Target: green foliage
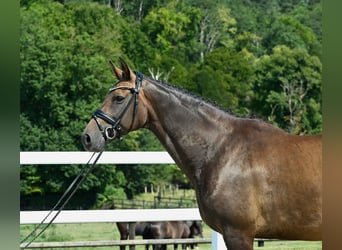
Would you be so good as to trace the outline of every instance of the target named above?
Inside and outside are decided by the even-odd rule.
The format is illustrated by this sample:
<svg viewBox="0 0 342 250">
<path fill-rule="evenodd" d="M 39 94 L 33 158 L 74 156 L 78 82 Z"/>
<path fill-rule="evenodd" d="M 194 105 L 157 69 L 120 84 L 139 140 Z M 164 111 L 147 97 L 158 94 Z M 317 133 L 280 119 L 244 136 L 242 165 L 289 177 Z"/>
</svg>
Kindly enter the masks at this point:
<svg viewBox="0 0 342 250">
<path fill-rule="evenodd" d="M 114 199 L 126 199 L 127 197 L 125 192 L 123 188 L 118 188 L 116 185 L 108 184 L 105 188 L 103 192 L 104 193 L 98 193 L 96 203 L 94 206 L 98 208 L 99 208 L 103 207 L 106 203 L 110 202 Z"/>
<path fill-rule="evenodd" d="M 283 15 L 278 18 L 271 26 L 269 34 L 263 39 L 264 46 L 269 48 L 273 48 L 277 45 L 285 45 L 291 48 L 302 48 L 307 50 L 311 54 L 316 55 L 320 55 L 321 48 L 316 36 L 311 29 L 303 24 L 294 17 L 287 15 Z"/>
<path fill-rule="evenodd" d="M 316 56 L 310 56 L 306 50 L 300 49 L 291 49 L 285 46 L 278 46 L 273 49 L 273 53 L 262 57 L 256 61 L 256 80 L 254 105 L 263 115 L 268 117 L 269 120 L 293 133 L 320 133 L 322 128 L 321 105 L 322 64 Z"/>
<path fill-rule="evenodd" d="M 51 141 L 62 141 L 66 136 L 75 142 L 59 143 L 53 146 L 55 150 L 81 150 L 78 131 L 83 129 L 85 123 L 89 117 L 89 110 L 94 110 L 98 105 L 98 100 L 103 96 L 109 86 L 102 83 L 114 82 L 106 64 L 107 58 L 120 56 L 120 49 L 116 49 L 114 38 L 118 38 L 120 34 L 115 32 L 113 20 L 117 19 L 114 13 L 110 13 L 107 8 L 95 5 L 91 9 L 82 4 L 66 8 L 59 4 L 47 2 L 43 4 L 32 4 L 28 10 L 22 9 L 21 16 L 21 91 L 21 110 L 28 120 L 35 124 L 43 137 L 49 137 Z M 81 14 L 81 20 L 87 20 L 90 30 L 84 31 L 85 24 L 76 18 Z M 47 145 L 42 144 L 34 150 L 49 150 Z M 30 134 L 21 134 L 21 138 L 25 141 L 25 136 Z M 102 14 L 94 15 L 95 9 Z M 97 22 L 90 22 L 91 18 Z M 110 26 L 103 26 L 108 22 Z M 102 20 L 105 16 L 108 20 Z M 108 32 L 111 27 L 112 32 Z M 99 15 L 102 19 L 98 20 Z"/>
<path fill-rule="evenodd" d="M 235 112 L 240 114 L 244 114 L 248 113 L 247 105 L 252 94 L 251 91 L 251 82 L 253 75 L 253 70 L 249 62 L 242 52 L 238 52 L 221 47 L 215 50 L 204 58 L 204 62 L 200 66 L 198 70 L 194 75 L 193 83 L 195 84 L 193 91 L 212 100 L 214 100 L 222 106 Z"/>
<path fill-rule="evenodd" d="M 161 0 L 145 1 L 137 0 L 120 2 L 99 0 L 75 0 L 63 1 L 41 0 L 21 0 L 20 18 L 20 151 L 43 151 L 82 150 L 80 134 L 110 87 L 116 82 L 108 66 L 108 60 L 116 61 L 120 55 L 127 60 L 130 66 L 146 74 L 150 73 L 211 100 L 239 115 L 257 113 L 261 117 L 293 133 L 320 133 L 322 129 L 321 93 L 322 77 L 321 49 L 322 37 L 322 5 L 320 0 L 304 1 L 273 1 L 237 0 L 226 1 L 200 0 L 167 1 Z M 184 176 L 176 166 L 120 166 L 98 165 L 80 188 L 81 195 L 75 198 L 80 200 L 86 196 L 90 206 L 99 206 L 114 197 L 131 197 L 143 191 L 146 185 L 172 183 L 188 184 Z M 21 186 L 22 202 L 34 197 L 54 197 L 60 195 L 79 172 L 82 165 L 64 166 L 21 166 Z M 124 141 L 111 143 L 108 150 L 136 151 L 147 150 L 164 150 L 156 138 L 148 130 L 140 130 L 125 136 Z"/>
<path fill-rule="evenodd" d="M 115 25 L 121 18 L 107 8 L 96 4 L 84 5 L 70 5 L 64 6 L 58 3 L 53 3 L 46 1 L 41 3 L 32 3 L 29 8 L 21 10 L 21 93 L 21 127 L 20 131 L 21 145 L 21 150 L 49 151 L 62 150 L 81 150 L 80 133 L 89 119 L 91 112 L 97 108 L 100 100 L 115 80 L 108 69 L 107 62 L 108 58 L 114 58 L 121 54 L 116 42 L 120 33 L 116 32 Z M 45 193 L 62 193 L 80 171 L 80 166 L 74 166 L 62 167 L 58 169 L 46 166 L 42 167 L 31 166 L 32 171 L 22 170 L 23 183 L 22 190 L 22 195 L 28 195 L 40 189 Z M 107 184 L 117 180 L 119 175 L 113 166 L 109 167 L 100 165 L 90 175 L 80 189 L 91 192 L 102 192 Z M 29 186 L 41 184 L 36 189 Z"/>
<path fill-rule="evenodd" d="M 152 9 L 142 21 L 141 29 L 149 38 L 152 45 L 157 49 L 156 54 L 157 56 L 166 53 L 172 54 L 173 53 L 180 53 L 187 54 L 187 57 L 191 57 L 195 56 L 197 47 L 196 43 L 201 15 L 200 11 L 198 9 L 185 5 L 178 1 L 171 1 L 164 7 L 156 8 Z"/>
</svg>

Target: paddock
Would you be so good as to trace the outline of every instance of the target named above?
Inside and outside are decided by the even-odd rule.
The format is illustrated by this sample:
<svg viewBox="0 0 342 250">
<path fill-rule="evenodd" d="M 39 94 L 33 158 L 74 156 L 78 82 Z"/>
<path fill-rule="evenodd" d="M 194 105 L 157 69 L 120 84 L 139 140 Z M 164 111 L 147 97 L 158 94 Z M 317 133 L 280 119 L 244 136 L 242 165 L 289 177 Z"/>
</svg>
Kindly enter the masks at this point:
<svg viewBox="0 0 342 250">
<path fill-rule="evenodd" d="M 179 208 L 175 209 L 129 209 L 107 210 L 63 210 L 56 218 L 52 224 L 73 223 L 112 222 L 129 222 L 133 229 L 135 222 L 148 221 L 168 221 L 191 220 L 202 220 L 198 208 Z M 212 243 L 212 250 L 222 250 L 226 249 L 222 236 L 218 233 L 212 230 L 211 238 L 179 239 L 143 240 L 136 240 L 132 234 L 130 239 L 123 241 L 119 240 L 101 241 L 63 242 L 33 242 L 27 248 L 33 249 L 36 248 L 62 248 L 118 246 L 123 245 L 129 245 L 130 249 L 135 249 L 134 245 L 157 244 L 192 243 L 204 244 L 207 243 Z M 93 153 L 87 152 L 65 152 L 20 152 L 20 165 L 51 165 L 74 164 L 86 164 Z M 99 160 L 97 164 L 175 164 L 170 155 L 166 152 L 103 152 L 102 156 Z M 39 224 L 48 213 L 50 211 L 20 211 L 20 225 Z M 255 239 L 261 247 L 267 239 Z M 57 213 L 53 211 L 44 223 L 49 223 L 50 219 Z M 26 243 L 22 243 L 19 247 L 23 248 Z"/>
</svg>

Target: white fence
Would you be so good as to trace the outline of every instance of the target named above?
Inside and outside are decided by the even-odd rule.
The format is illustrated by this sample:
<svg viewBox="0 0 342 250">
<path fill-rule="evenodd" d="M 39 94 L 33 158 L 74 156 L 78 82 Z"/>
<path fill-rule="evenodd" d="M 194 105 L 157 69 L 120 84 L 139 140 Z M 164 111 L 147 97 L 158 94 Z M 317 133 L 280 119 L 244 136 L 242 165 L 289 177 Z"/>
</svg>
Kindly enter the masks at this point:
<svg viewBox="0 0 342 250">
<path fill-rule="evenodd" d="M 167 152 L 152 152 L 148 151 L 144 152 L 132 152 L 123 151 L 119 152 L 104 152 L 96 164 L 173 164 L 175 163 L 171 157 Z M 20 152 L 20 165 L 35 164 L 59 164 L 57 165 L 66 164 L 86 164 L 92 155 L 94 153 L 88 152 L 65 151 L 63 152 Z"/>
<path fill-rule="evenodd" d="M 61 212 L 53 223 L 79 223 L 102 222 L 128 222 L 151 221 L 201 220 L 198 209 L 148 209 L 140 210 L 136 209 L 122 210 L 66 210 Z M 97 164 L 174 164 L 174 162 L 167 152 L 103 152 L 103 153 Z M 20 152 L 20 165 L 39 164 L 84 164 L 88 162 L 92 154 L 88 152 Z M 49 211 L 20 211 L 20 224 L 33 224 L 40 223 Z M 218 250 L 216 249 L 224 250 L 226 249 L 221 235 L 213 231 L 212 236 L 212 250 Z M 55 214 L 53 212 L 46 221 L 47 224 Z"/>
<path fill-rule="evenodd" d="M 54 223 L 83 223 L 106 222 L 137 222 L 168 221 L 191 220 L 202 220 L 199 213 L 198 209 L 194 208 L 181 208 L 177 209 L 142 209 L 98 210 L 65 210 L 61 211 L 54 221 Z M 41 222 L 48 213 L 50 211 L 20 211 L 20 224 L 37 224 Z M 54 217 L 57 212 L 52 212 L 50 216 L 46 220 L 46 224 Z"/>
</svg>

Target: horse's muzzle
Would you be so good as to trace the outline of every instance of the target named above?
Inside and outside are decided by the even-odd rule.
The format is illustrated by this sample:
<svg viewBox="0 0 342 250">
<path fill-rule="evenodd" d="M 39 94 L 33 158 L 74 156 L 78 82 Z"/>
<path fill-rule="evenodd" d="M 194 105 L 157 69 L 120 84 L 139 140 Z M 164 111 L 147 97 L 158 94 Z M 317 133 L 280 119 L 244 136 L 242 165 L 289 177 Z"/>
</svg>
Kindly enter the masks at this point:
<svg viewBox="0 0 342 250">
<path fill-rule="evenodd" d="M 95 152 L 100 152 L 105 147 L 106 143 L 105 139 L 104 138 L 101 133 L 97 134 L 97 133 L 95 134 L 91 132 L 84 132 L 81 137 L 81 141 L 83 146 L 86 151 Z"/>
</svg>

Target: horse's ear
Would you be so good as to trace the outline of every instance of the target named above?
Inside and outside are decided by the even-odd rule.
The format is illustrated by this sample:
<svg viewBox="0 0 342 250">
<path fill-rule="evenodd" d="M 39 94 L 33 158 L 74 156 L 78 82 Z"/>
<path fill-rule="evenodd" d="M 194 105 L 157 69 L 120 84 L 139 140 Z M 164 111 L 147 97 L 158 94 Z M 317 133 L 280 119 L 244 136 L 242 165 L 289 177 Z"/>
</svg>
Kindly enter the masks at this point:
<svg viewBox="0 0 342 250">
<path fill-rule="evenodd" d="M 127 64 L 123 59 L 123 58 L 119 57 L 120 61 L 122 71 L 123 71 L 121 80 L 125 81 L 129 81 L 133 78 L 131 77 L 133 72 L 130 70 Z"/>
<path fill-rule="evenodd" d="M 123 71 L 114 65 L 112 61 L 110 60 L 109 62 L 113 71 L 116 76 L 118 80 L 121 80 L 122 79 Z"/>
</svg>

